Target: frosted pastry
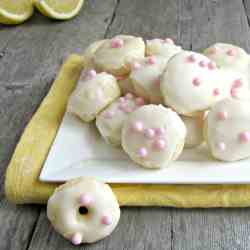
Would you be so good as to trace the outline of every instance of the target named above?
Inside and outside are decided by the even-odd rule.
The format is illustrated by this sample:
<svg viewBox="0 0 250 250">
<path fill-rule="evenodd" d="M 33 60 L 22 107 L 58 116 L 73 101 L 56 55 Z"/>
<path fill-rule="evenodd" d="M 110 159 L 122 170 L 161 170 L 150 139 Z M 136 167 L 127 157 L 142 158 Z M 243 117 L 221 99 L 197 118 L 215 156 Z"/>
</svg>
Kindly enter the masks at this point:
<svg viewBox="0 0 250 250">
<path fill-rule="evenodd" d="M 206 49 L 205 48 L 204 54 L 212 60 L 219 66 L 217 67 L 224 68 L 234 70 L 239 72 L 243 74 L 249 79 L 250 62 L 250 58 L 248 54 L 241 48 L 230 44 L 222 43 L 217 43 L 213 45 Z"/>
<path fill-rule="evenodd" d="M 181 46 L 179 46 L 175 45 L 173 40 L 169 38 L 163 39 L 155 38 L 157 39 L 147 40 L 146 43 L 146 54 L 147 56 L 158 55 L 163 56 L 168 60 L 173 56 L 180 52 L 181 52 L 182 49 Z"/>
<path fill-rule="evenodd" d="M 185 148 L 192 148 L 200 145 L 203 141 L 204 140 L 203 135 L 203 124 L 204 126 L 203 112 L 202 114 L 196 117 L 192 117 L 182 116 L 181 117 L 186 127 L 187 131 L 186 137 L 185 140 Z"/>
<path fill-rule="evenodd" d="M 148 168 L 163 168 L 168 167 L 170 163 L 178 157 L 182 151 L 186 134 L 186 129 L 184 124 L 180 117 L 175 112 L 160 105 L 146 105 L 131 113 L 127 120 L 126 120 L 122 129 L 122 146 L 124 150 L 129 156 L 131 159 L 143 167 Z"/>
<path fill-rule="evenodd" d="M 218 70 L 215 63 L 203 55 L 195 52 L 187 51 L 182 51 L 170 59 L 164 72 L 161 79 L 161 92 L 162 92 L 165 104 L 171 107 L 180 114 L 188 116 L 196 116 L 201 111 L 207 110 L 219 100 L 225 97 L 225 88 L 224 84 L 220 84 Z"/>
<path fill-rule="evenodd" d="M 120 96 L 120 90 L 116 80 L 112 75 L 103 72 L 98 74 L 93 70 L 89 70 L 91 71 L 84 72 L 81 76 L 77 86 L 69 98 L 67 111 L 76 115 L 86 122 L 89 122 L 95 119 L 98 113 L 99 113 L 107 106 L 113 101 Z"/>
<path fill-rule="evenodd" d="M 130 71 L 130 65 L 133 61 L 144 57 L 145 53 L 145 46 L 144 42 L 142 38 L 138 37 L 124 35 L 120 35 L 106 41 L 99 47 L 95 53 L 94 58 L 94 63 L 96 68 L 100 71 L 104 71 L 112 74 L 116 76 L 121 76 L 127 75 Z"/>
<path fill-rule="evenodd" d="M 138 108 L 145 104 L 145 102 L 143 98 L 134 96 L 130 93 L 128 93 L 125 97 L 121 97 L 110 105 L 96 117 L 96 125 L 100 133 L 105 140 L 107 142 L 115 146 L 120 146 L 121 144 L 121 135 L 122 127 L 127 118 L 128 118 L 129 114 L 136 110 Z"/>
<path fill-rule="evenodd" d="M 76 245 L 83 243 L 92 243 L 102 239 L 111 234 L 119 222 L 120 214 L 120 209 L 116 198 L 109 186 L 92 178 L 83 177 L 69 181 L 56 189 L 52 196 L 49 198 L 47 206 L 47 216 L 56 231 Z"/>
<path fill-rule="evenodd" d="M 213 106 L 211 110 L 208 114 L 205 124 L 205 128 L 204 132 L 205 138 L 213 156 L 217 159 L 225 161 L 235 161 L 250 157 L 250 101 L 234 99 L 225 99 L 219 102 Z"/>
<path fill-rule="evenodd" d="M 123 77 L 117 77 L 117 81 L 123 95 L 127 94 L 128 93 L 133 93 L 134 95 L 135 91 L 135 90 L 132 82 L 130 78 L 128 77 L 130 76 L 127 76 Z"/>
<path fill-rule="evenodd" d="M 161 76 L 167 64 L 167 59 L 161 56 L 151 56 L 143 59 L 134 63 L 131 71 L 130 78 L 133 84 L 135 91 L 138 96 L 141 96 L 152 103 L 157 103 L 155 104 L 163 103 L 163 99 L 160 87 Z"/>
</svg>

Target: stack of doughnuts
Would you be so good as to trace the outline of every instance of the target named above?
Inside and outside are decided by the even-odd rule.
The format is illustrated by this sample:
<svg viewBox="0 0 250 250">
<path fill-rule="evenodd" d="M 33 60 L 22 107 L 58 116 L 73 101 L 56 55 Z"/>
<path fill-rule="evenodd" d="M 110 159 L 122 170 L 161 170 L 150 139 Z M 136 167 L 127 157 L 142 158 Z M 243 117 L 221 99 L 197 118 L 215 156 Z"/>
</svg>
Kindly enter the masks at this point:
<svg viewBox="0 0 250 250">
<path fill-rule="evenodd" d="M 119 35 L 109 39 L 96 41 L 87 48 L 84 53 L 85 66 L 77 84 L 68 101 L 67 111 L 78 117 L 84 122 L 95 122 L 97 129 L 107 144 L 117 147 L 121 147 L 130 158 L 141 167 L 152 169 L 166 168 L 179 157 L 184 148 L 195 148 L 204 143 L 214 158 L 223 161 L 236 161 L 250 157 L 250 93 L 249 74 L 250 56 L 242 49 L 234 45 L 217 43 L 206 49 L 203 54 L 185 50 L 175 44 L 171 38 L 147 40 L 145 43 L 142 38 L 128 35 Z M 55 229 L 74 244 L 97 241 L 109 235 L 114 229 L 119 221 L 120 211 L 116 198 L 109 186 L 91 178 L 80 178 L 69 182 L 58 188 L 49 200 L 47 210 L 48 217 Z"/>
</svg>

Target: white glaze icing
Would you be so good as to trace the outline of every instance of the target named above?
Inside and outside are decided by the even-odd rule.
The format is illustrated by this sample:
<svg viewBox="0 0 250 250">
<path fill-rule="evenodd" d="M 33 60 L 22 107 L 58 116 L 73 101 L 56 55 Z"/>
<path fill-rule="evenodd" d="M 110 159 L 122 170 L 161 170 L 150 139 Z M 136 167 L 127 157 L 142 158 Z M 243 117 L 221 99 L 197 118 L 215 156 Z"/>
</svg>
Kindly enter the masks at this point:
<svg viewBox="0 0 250 250">
<path fill-rule="evenodd" d="M 182 49 L 181 46 L 176 46 L 172 40 L 168 38 L 167 39 L 163 39 L 155 38 L 157 39 L 147 40 L 146 43 L 146 54 L 147 56 L 158 55 L 163 56 L 168 60 L 173 56 L 180 52 L 181 52 Z"/>
<path fill-rule="evenodd" d="M 250 157 L 250 101 L 245 100 L 231 99 L 224 99 L 213 106 L 207 116 L 204 134 L 212 154 L 216 158 L 225 161 L 234 161 Z M 246 133 L 246 140 L 249 135 L 249 141 L 244 141 L 244 133 Z"/>
<path fill-rule="evenodd" d="M 71 95 L 69 99 L 67 108 L 68 112 L 75 114 L 79 117 L 84 121 L 89 122 L 95 119 L 97 114 L 103 110 L 107 106 L 118 97 L 120 96 L 120 90 L 116 80 L 112 75 L 105 73 L 100 73 L 93 76 L 88 76 L 88 72 L 84 72 L 81 76 L 77 85 L 75 89 Z M 89 72 L 94 72 L 93 70 Z"/>
<path fill-rule="evenodd" d="M 59 233 L 74 244 L 87 243 L 95 242 L 109 235 L 114 229 L 118 223 L 120 216 L 120 209 L 116 198 L 111 189 L 108 185 L 98 181 L 93 178 L 82 177 L 70 181 L 56 189 L 52 196 L 49 198 L 47 206 L 47 214 L 48 218 L 55 229 Z M 87 209 L 87 213 L 82 215 L 79 211 L 80 206 Z"/>
<path fill-rule="evenodd" d="M 135 91 L 138 96 L 142 96 L 149 101 L 149 102 L 158 104 L 163 103 L 163 98 L 160 89 L 160 78 L 166 66 L 168 61 L 165 57 L 159 56 L 150 56 L 152 57 L 147 57 L 136 62 L 140 66 L 132 68 L 130 76 L 130 78 L 133 84 Z"/>
<path fill-rule="evenodd" d="M 131 113 L 143 105 L 144 105 L 144 101 L 143 98 L 139 98 L 134 96 L 130 94 L 128 94 L 124 97 L 122 97 L 115 101 L 97 116 L 96 121 L 96 125 L 101 135 L 102 135 L 106 142 L 115 146 L 120 146 L 121 144 L 121 135 L 122 127 L 125 121 L 128 117 L 130 113 Z"/>
<path fill-rule="evenodd" d="M 101 71 L 105 71 L 117 76 L 126 75 L 130 72 L 130 65 L 133 61 L 144 57 L 145 53 L 145 46 L 144 42 L 141 37 L 137 37 L 122 35 L 120 35 L 108 40 L 104 42 L 97 50 L 94 56 L 94 62 L 97 69 Z M 112 45 L 112 41 L 115 39 L 122 41 L 122 46 L 113 48 Z"/>
<path fill-rule="evenodd" d="M 201 111 L 207 110 L 219 100 L 225 97 L 225 88 L 224 84 L 220 84 L 218 70 L 213 62 L 205 56 L 196 52 L 186 51 L 182 51 L 169 60 L 166 69 L 161 78 L 161 91 L 163 95 L 165 104 L 170 106 L 180 114 L 190 116 L 196 116 Z"/>
<path fill-rule="evenodd" d="M 128 119 L 126 120 L 122 129 L 122 146 L 124 150 L 130 157 L 133 160 L 140 165 L 146 168 L 163 168 L 168 167 L 171 162 L 179 156 L 183 148 L 186 134 L 186 129 L 184 124 L 179 116 L 175 112 L 160 105 L 152 105 L 146 105 L 138 109 L 129 115 Z"/>
</svg>

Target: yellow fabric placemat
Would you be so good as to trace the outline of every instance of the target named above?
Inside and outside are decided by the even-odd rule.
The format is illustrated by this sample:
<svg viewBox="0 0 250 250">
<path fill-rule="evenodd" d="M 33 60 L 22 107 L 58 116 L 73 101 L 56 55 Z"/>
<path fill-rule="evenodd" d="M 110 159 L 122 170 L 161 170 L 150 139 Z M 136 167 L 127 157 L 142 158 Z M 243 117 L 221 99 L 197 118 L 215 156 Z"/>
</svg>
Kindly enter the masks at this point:
<svg viewBox="0 0 250 250">
<path fill-rule="evenodd" d="M 61 69 L 57 78 L 53 84 L 50 91 L 27 126 L 16 148 L 6 173 L 5 186 L 6 195 L 9 200 L 17 204 L 32 203 L 45 203 L 58 184 L 43 183 L 38 180 L 39 175 L 43 165 L 57 132 L 64 114 L 68 98 L 74 88 L 84 64 L 84 58 L 77 55 L 71 55 L 64 64 Z M 250 205 L 250 185 L 159 185 L 137 184 L 112 184 L 111 186 L 118 199 L 121 206 L 164 206 L 187 207 L 245 207 Z"/>
</svg>

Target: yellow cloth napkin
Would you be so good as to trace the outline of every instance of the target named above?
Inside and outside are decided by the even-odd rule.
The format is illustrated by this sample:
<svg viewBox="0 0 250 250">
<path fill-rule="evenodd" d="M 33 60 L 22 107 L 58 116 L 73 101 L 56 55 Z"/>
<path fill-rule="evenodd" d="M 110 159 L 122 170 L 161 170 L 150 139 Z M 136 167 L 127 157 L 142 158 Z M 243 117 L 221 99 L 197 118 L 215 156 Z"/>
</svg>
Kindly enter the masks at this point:
<svg viewBox="0 0 250 250">
<path fill-rule="evenodd" d="M 6 195 L 9 200 L 17 204 L 32 203 L 46 203 L 53 190 L 60 184 L 53 184 L 40 182 L 38 178 L 43 165 L 57 132 L 64 114 L 68 98 L 74 88 L 84 64 L 84 59 L 77 55 L 71 55 L 64 64 L 50 91 L 27 126 L 17 146 L 7 170 L 6 174 L 5 187 Z M 167 185 L 129 184 L 112 184 L 111 186 L 118 199 L 121 206 L 164 206 L 187 207 L 244 207 L 250 205 L 250 185 Z"/>
</svg>

